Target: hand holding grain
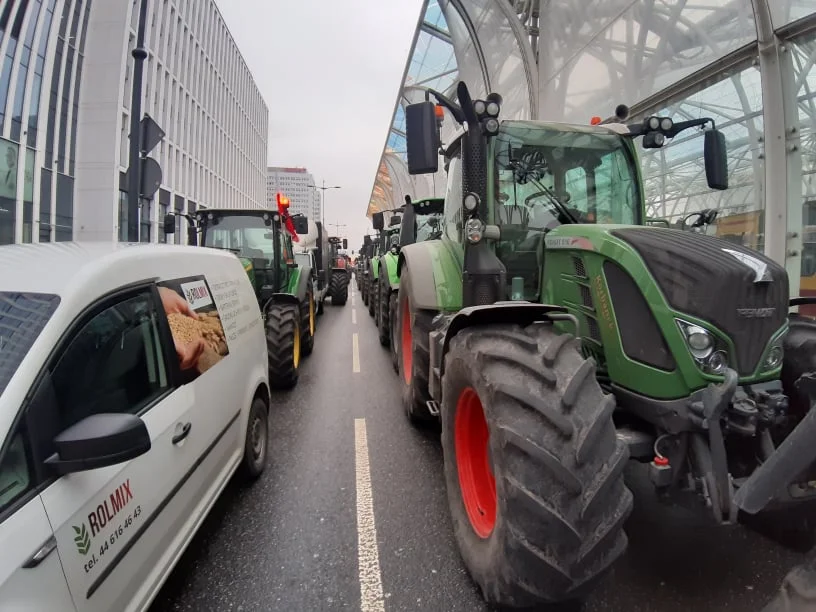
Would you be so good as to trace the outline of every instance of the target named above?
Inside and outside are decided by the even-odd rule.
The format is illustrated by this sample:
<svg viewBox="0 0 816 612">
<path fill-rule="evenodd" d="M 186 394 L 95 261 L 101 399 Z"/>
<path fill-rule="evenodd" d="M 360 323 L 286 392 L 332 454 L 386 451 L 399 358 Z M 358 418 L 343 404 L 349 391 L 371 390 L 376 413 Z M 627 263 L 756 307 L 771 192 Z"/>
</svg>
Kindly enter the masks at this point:
<svg viewBox="0 0 816 612">
<path fill-rule="evenodd" d="M 180 368 L 182 371 L 190 369 L 197 366 L 200 358 L 206 347 L 205 342 L 201 337 L 190 342 L 185 343 L 175 342 L 175 347 L 179 361 Z"/>
<path fill-rule="evenodd" d="M 162 303 L 165 310 L 166 314 L 182 314 L 190 317 L 194 319 L 198 319 L 198 314 L 194 311 L 189 303 L 180 295 L 176 292 L 166 287 L 159 287 L 159 292 Z"/>
</svg>

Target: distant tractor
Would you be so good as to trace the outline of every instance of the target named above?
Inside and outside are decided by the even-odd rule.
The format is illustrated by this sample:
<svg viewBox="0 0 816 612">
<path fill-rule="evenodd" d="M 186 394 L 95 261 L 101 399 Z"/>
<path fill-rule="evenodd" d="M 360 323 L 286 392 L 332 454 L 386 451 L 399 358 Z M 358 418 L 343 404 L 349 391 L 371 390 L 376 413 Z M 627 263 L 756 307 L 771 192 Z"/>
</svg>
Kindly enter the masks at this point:
<svg viewBox="0 0 816 612">
<path fill-rule="evenodd" d="M 298 231 L 308 232 L 307 218 L 289 215 L 289 198 L 277 193 L 278 210 L 207 209 L 198 212 L 190 221 L 189 242 L 200 246 L 230 250 L 240 258 L 252 283 L 264 320 L 267 340 L 270 384 L 277 388 L 286 389 L 294 387 L 297 383 L 302 356 L 311 352 L 314 342 L 315 318 L 315 298 L 310 280 L 311 269 L 298 263 L 295 259 L 292 240 L 297 241 Z M 172 234 L 175 230 L 175 218 L 170 213 L 164 219 L 165 233 Z"/>
<path fill-rule="evenodd" d="M 328 240 L 330 247 L 330 256 L 329 295 L 334 306 L 342 306 L 346 304 L 348 296 L 348 286 L 350 282 L 351 270 L 350 264 L 345 256 L 340 253 L 340 246 L 344 249 L 348 249 L 348 242 L 346 238 L 341 239 L 337 237 L 330 237 Z"/>
</svg>

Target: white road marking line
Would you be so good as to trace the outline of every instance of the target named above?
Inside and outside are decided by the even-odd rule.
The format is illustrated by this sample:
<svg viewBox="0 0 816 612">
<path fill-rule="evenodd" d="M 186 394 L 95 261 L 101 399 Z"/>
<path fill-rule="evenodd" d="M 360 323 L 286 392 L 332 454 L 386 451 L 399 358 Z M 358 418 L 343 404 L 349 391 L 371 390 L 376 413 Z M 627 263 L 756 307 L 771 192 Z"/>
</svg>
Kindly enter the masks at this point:
<svg viewBox="0 0 816 612">
<path fill-rule="evenodd" d="M 381 574 L 378 555 L 378 549 L 371 482 L 366 423 L 365 418 L 355 418 L 356 491 L 358 543 L 358 568 L 361 593 L 361 612 L 384 612 L 385 608 Z"/>
<path fill-rule="evenodd" d="M 353 307 L 351 312 L 352 314 L 352 323 L 355 324 L 356 324 L 356 311 Z"/>
<path fill-rule="evenodd" d="M 358 334 L 354 333 L 352 337 L 352 363 L 353 373 L 359 373 L 360 371 L 359 351 L 358 338 Z"/>
</svg>

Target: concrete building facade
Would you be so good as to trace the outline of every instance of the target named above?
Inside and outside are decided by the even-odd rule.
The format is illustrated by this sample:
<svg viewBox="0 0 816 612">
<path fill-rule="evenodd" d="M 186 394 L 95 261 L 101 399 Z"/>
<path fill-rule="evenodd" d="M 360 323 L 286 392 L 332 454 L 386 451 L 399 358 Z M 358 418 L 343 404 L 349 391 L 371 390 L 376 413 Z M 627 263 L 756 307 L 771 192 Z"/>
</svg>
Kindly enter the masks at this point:
<svg viewBox="0 0 816 612">
<path fill-rule="evenodd" d="M 5 0 L 0 3 L 0 243 L 63 240 L 114 240 L 126 238 L 127 204 L 125 173 L 127 169 L 133 58 L 138 20 L 139 0 Z M 164 241 L 161 219 L 166 211 L 193 212 L 201 206 L 264 207 L 268 109 L 213 0 L 150 0 L 148 6 L 142 108 L 167 132 L 163 141 L 151 154 L 163 168 L 163 182 L 152 200 L 141 206 L 140 231 L 142 241 Z M 175 241 L 184 240 L 184 232 L 176 232 Z"/>
</svg>

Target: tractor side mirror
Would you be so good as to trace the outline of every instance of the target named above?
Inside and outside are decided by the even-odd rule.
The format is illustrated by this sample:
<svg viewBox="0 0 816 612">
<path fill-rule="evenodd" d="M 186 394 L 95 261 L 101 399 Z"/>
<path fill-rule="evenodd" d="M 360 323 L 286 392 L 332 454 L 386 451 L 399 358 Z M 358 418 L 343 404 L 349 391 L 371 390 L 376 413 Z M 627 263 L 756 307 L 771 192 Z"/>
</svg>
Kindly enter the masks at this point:
<svg viewBox="0 0 816 612">
<path fill-rule="evenodd" d="M 436 112 L 436 105 L 428 100 L 420 103 L 408 105 L 405 110 L 406 122 L 406 148 L 409 171 L 410 175 L 434 173 L 438 171 L 440 141 L 439 128 Z"/>
<path fill-rule="evenodd" d="M 365 235 L 364 238 L 364 247 L 367 247 L 371 245 L 372 241 L 370 236 L 369 235 Z"/>
<path fill-rule="evenodd" d="M 348 249 L 348 240 L 345 238 L 344 237 L 342 241 L 343 249 L 346 250 Z"/>
<path fill-rule="evenodd" d="M 724 134 L 715 128 L 704 132 L 704 157 L 706 177 L 709 188 L 717 190 L 724 190 L 728 189 L 728 181 L 727 148 Z"/>
<path fill-rule="evenodd" d="M 299 215 L 291 217 L 293 224 L 296 233 L 300 235 L 306 235 L 309 231 L 308 218 L 304 216 Z"/>
<path fill-rule="evenodd" d="M 164 217 L 163 221 L 163 225 L 164 233 L 169 235 L 175 233 L 175 215 L 167 213 Z"/>
<path fill-rule="evenodd" d="M 400 232 L 399 239 L 401 245 L 408 245 L 413 244 L 416 240 L 416 216 L 415 207 L 412 203 L 406 205 L 404 209 Z"/>
<path fill-rule="evenodd" d="M 373 213 L 372 220 L 374 230 L 379 231 L 384 228 L 384 217 L 382 212 Z"/>
<path fill-rule="evenodd" d="M 187 232 L 188 240 L 188 245 L 194 246 L 198 246 L 198 239 L 197 230 L 194 225 L 190 225 Z"/>
<path fill-rule="evenodd" d="M 396 214 L 391 216 L 391 218 L 389 222 L 389 227 L 392 227 L 400 225 L 402 219 L 401 215 Z"/>
</svg>

